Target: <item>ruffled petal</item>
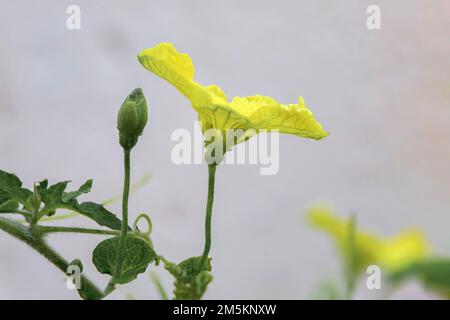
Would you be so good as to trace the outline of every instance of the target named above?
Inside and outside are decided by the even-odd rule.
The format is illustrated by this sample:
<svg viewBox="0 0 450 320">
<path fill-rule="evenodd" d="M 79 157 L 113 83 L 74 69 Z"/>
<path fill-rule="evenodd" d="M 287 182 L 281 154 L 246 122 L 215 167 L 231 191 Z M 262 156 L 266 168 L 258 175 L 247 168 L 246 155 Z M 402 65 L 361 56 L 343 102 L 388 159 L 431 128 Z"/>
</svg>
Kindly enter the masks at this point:
<svg viewBox="0 0 450 320">
<path fill-rule="evenodd" d="M 172 44 L 168 43 L 162 43 L 152 48 L 146 49 L 139 53 L 138 58 L 139 62 L 146 68 L 158 76 L 164 79 L 173 85 L 183 94 L 190 100 L 197 90 L 198 90 L 193 82 L 194 72 L 194 67 L 191 59 L 188 54 L 178 52 Z"/>
<path fill-rule="evenodd" d="M 213 128 L 221 130 L 233 129 L 278 130 L 283 133 L 287 133 L 309 138 L 320 139 L 329 135 L 315 119 L 312 113 L 306 106 L 301 97 L 299 103 L 284 105 L 269 97 L 259 95 L 248 97 L 235 97 L 230 104 L 225 94 L 217 85 L 204 86 L 194 81 L 194 66 L 189 55 L 185 53 L 179 53 L 171 43 L 161 43 L 154 47 L 142 51 L 138 56 L 139 61 L 144 67 L 173 85 L 185 96 L 191 101 L 193 107 L 199 114 L 203 129 Z"/>
<path fill-rule="evenodd" d="M 270 97 L 259 95 L 245 97 L 235 97 L 231 103 L 231 108 L 239 112 L 249 118 L 250 122 L 258 129 L 274 130 L 278 130 L 283 133 L 293 134 L 299 136 L 319 140 L 329 135 L 323 128 L 321 124 L 315 120 L 313 113 L 307 108 L 302 97 L 299 98 L 299 103 L 286 105 L 278 103 L 277 101 Z"/>
<path fill-rule="evenodd" d="M 203 86 L 194 81 L 194 67 L 191 59 L 189 55 L 185 53 L 179 53 L 171 43 L 161 43 L 154 47 L 142 51 L 138 56 L 139 61 L 144 67 L 173 85 L 185 96 L 191 101 L 193 107 L 199 114 L 199 118 L 202 122 L 203 129 L 214 128 L 221 130 L 225 130 L 228 128 L 241 127 L 248 123 L 248 119 L 231 109 L 224 93 L 217 85 Z"/>
</svg>

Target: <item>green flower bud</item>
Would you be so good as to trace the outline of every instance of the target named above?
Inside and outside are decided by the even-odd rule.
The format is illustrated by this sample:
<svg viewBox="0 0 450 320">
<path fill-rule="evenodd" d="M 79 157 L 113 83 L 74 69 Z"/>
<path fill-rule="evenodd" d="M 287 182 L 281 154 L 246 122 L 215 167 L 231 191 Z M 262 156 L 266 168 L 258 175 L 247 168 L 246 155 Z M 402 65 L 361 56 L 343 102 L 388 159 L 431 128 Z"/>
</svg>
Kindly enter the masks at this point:
<svg viewBox="0 0 450 320">
<path fill-rule="evenodd" d="M 127 150 L 131 150 L 136 144 L 140 135 L 142 134 L 148 120 L 148 109 L 146 100 L 141 89 L 137 88 L 130 94 L 128 96 L 123 103 L 118 113 L 117 122 L 117 127 L 119 131 L 119 142 L 122 147 Z"/>
</svg>

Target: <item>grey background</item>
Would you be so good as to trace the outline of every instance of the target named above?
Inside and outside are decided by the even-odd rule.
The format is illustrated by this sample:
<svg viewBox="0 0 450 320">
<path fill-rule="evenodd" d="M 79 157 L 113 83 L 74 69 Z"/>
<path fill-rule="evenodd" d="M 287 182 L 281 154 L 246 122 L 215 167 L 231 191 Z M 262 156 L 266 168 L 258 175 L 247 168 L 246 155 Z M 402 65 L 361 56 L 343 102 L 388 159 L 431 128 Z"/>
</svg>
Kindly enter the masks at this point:
<svg viewBox="0 0 450 320">
<path fill-rule="evenodd" d="M 229 96 L 262 93 L 283 102 L 296 102 L 299 93 L 331 134 L 327 139 L 317 142 L 286 135 L 280 137 L 280 172 L 274 176 L 260 176 L 258 166 L 223 166 L 218 169 L 214 215 L 212 255 L 215 279 L 205 298 L 293 299 L 309 298 L 321 280 L 339 278 L 340 272 L 338 260 L 328 238 L 306 226 L 302 213 L 308 205 L 320 199 L 334 203 L 340 214 L 357 213 L 360 226 L 383 235 L 392 235 L 409 226 L 419 226 L 437 253 L 450 253 L 449 140 L 450 61 L 449 56 L 450 3 L 444 0 L 426 1 L 324 1 L 12 1 L 0 0 L 0 168 L 17 173 L 27 185 L 46 177 L 52 182 L 71 179 L 74 187 L 92 177 L 95 181 L 93 192 L 84 199 L 100 201 L 120 193 L 122 181 L 122 160 L 115 127 L 116 112 L 124 98 L 134 87 L 143 87 L 150 104 L 150 122 L 133 155 L 133 178 L 137 179 L 147 172 L 152 174 L 151 182 L 132 197 L 131 216 L 148 211 L 154 223 L 153 239 L 157 250 L 175 262 L 201 253 L 203 245 L 203 219 L 207 180 L 206 166 L 176 166 L 170 161 L 171 133 L 178 128 L 192 129 L 196 116 L 188 101 L 172 87 L 140 66 L 135 56 L 139 51 L 163 41 L 173 42 L 179 50 L 191 54 L 196 68 L 196 80 L 204 84 L 217 83 Z M 65 288 L 64 275 L 23 244 L 0 231 L 0 298 L 72 299 L 78 296 Z M 85 265 L 86 273 L 103 286 L 108 278 L 97 274 L 90 262 L 90 252 L 102 238 L 83 235 L 52 235 L 48 241 L 68 259 L 81 258 Z M 109 298 L 122 299 L 130 292 L 137 298 L 158 298 L 147 273 L 131 284 L 121 288 Z M 73 2 L 82 9 L 82 30 L 72 32 L 66 28 L 66 7 Z M 382 31 L 369 31 L 366 27 L 366 9 L 369 4 L 379 4 L 382 11 Z M 412 282 L 393 297 L 405 298 L 431 297 Z M 94 225 L 80 217 L 59 224 Z M 169 289 L 170 279 L 160 267 L 158 272 Z M 360 288 L 357 298 L 373 297 L 366 289 Z M 119 213 L 120 203 L 109 207 Z"/>
</svg>

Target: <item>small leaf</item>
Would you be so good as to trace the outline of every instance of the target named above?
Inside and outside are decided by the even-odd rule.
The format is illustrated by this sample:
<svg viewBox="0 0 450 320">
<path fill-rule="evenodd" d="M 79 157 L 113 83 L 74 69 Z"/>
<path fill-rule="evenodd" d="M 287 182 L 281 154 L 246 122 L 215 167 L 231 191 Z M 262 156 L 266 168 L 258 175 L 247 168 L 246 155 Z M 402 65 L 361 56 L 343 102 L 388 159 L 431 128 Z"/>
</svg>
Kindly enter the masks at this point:
<svg viewBox="0 0 450 320">
<path fill-rule="evenodd" d="M 0 170 L 0 188 L 7 187 L 20 187 L 22 186 L 22 182 L 21 181 L 16 175 Z"/>
<path fill-rule="evenodd" d="M 109 211 L 101 205 L 91 202 L 85 202 L 76 206 L 74 210 L 96 221 L 99 225 L 104 226 L 110 228 L 114 230 L 121 230 L 121 220 L 116 217 L 113 213 Z"/>
<path fill-rule="evenodd" d="M 42 186 L 40 183 L 39 194 L 45 204 L 43 211 L 45 214 L 50 213 L 54 211 L 59 208 L 65 208 L 68 204 L 63 201 L 63 195 L 69 181 L 63 181 L 51 186 L 48 188 L 42 188 L 45 186 L 45 182 Z"/>
<path fill-rule="evenodd" d="M 69 193 L 64 193 L 62 198 L 63 202 L 69 202 L 69 201 L 74 199 L 83 194 L 89 193 L 90 192 L 92 187 L 93 181 L 91 178 L 90 180 L 87 180 L 77 191 L 67 192 Z"/>
<path fill-rule="evenodd" d="M 212 270 L 210 261 L 212 260 L 208 258 L 201 271 L 197 271 L 201 258 L 202 257 L 190 257 L 179 264 L 169 263 L 164 266 L 175 278 L 174 287 L 175 285 L 174 294 L 176 300 L 198 300 L 203 296 L 207 289 L 207 287 L 213 278 L 210 272 Z"/>
<path fill-rule="evenodd" d="M 120 237 L 115 237 L 102 241 L 94 250 L 92 260 L 98 271 L 112 276 L 112 282 L 118 284 L 124 284 L 132 281 L 136 279 L 137 275 L 144 272 L 147 268 L 148 264 L 156 260 L 157 256 L 155 252 L 145 240 L 133 237 L 127 237 L 125 240 L 124 250 L 119 253 Z M 121 254 L 122 262 L 120 270 L 116 273 L 115 271 L 116 263 L 119 254 Z"/>
<path fill-rule="evenodd" d="M 3 203 L 9 200 L 15 200 L 21 203 L 28 209 L 32 209 L 31 207 L 30 200 L 32 196 L 32 192 L 28 189 L 22 188 L 22 183 L 16 175 L 0 170 L 0 203 Z"/>
<path fill-rule="evenodd" d="M 38 188 L 45 189 L 48 187 L 48 180 L 47 179 L 40 181 L 38 184 Z"/>
<path fill-rule="evenodd" d="M 116 230 L 121 230 L 121 221 L 116 216 L 101 205 L 93 202 L 86 202 L 79 204 L 76 199 L 77 197 L 90 191 L 92 186 L 92 180 L 89 180 L 81 186 L 77 191 L 69 192 L 65 192 L 69 181 L 60 182 L 47 188 L 46 187 L 46 183 L 40 183 L 39 190 L 40 195 L 45 206 L 42 212 L 43 215 L 47 214 L 51 214 L 58 209 L 68 209 L 79 213 L 95 221 L 100 225 Z"/>
</svg>

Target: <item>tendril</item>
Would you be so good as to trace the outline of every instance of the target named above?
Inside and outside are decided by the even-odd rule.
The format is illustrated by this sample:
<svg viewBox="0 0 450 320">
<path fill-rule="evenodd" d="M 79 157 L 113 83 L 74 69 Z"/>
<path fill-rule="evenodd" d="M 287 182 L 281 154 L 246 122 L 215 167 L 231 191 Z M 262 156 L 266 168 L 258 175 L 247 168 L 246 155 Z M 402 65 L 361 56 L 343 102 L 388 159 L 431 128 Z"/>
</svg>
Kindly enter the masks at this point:
<svg viewBox="0 0 450 320">
<path fill-rule="evenodd" d="M 147 237 L 149 237 L 152 231 L 152 223 L 150 218 L 149 215 L 145 214 L 146 213 L 141 213 L 135 220 L 133 224 L 133 231 L 136 232 L 137 232 Z M 147 225 L 147 229 L 145 232 L 140 230 L 138 227 L 138 224 L 141 219 L 143 219 L 146 221 Z"/>
</svg>

